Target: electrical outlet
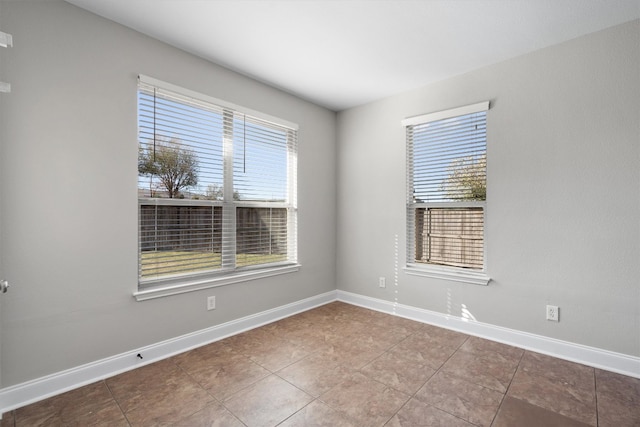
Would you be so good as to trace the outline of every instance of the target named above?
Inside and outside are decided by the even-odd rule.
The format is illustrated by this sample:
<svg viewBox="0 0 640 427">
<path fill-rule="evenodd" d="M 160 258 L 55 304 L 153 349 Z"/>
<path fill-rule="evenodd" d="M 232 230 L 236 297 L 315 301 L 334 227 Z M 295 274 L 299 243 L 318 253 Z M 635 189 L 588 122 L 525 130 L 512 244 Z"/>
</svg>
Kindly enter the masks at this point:
<svg viewBox="0 0 640 427">
<path fill-rule="evenodd" d="M 550 321 L 560 322 L 559 321 L 559 306 L 547 305 L 546 308 L 546 319 Z"/>
<path fill-rule="evenodd" d="M 386 278 L 384 277 L 379 277 L 379 287 L 381 288 L 385 288 L 386 286 Z"/>
<path fill-rule="evenodd" d="M 209 296 L 207 299 L 207 310 L 214 310 L 216 307 L 216 297 L 214 296 Z"/>
</svg>

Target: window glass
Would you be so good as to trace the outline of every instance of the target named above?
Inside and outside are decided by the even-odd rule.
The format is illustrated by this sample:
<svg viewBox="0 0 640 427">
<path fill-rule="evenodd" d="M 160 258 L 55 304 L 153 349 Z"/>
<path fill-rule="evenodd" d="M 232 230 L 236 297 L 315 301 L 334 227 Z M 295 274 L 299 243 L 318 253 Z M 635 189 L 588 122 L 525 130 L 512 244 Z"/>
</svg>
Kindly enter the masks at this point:
<svg viewBox="0 0 640 427">
<path fill-rule="evenodd" d="M 138 90 L 138 125 L 139 281 L 141 286 L 152 286 L 159 280 L 163 281 L 206 274 L 222 275 L 249 268 L 271 267 L 279 264 L 296 262 L 296 228 L 295 183 L 297 131 L 292 128 L 171 90 L 140 82 Z"/>
<path fill-rule="evenodd" d="M 407 126 L 408 166 L 408 263 L 434 264 L 469 269 L 484 270 L 484 222 L 486 191 L 486 111 L 480 111 L 411 125 Z"/>
</svg>

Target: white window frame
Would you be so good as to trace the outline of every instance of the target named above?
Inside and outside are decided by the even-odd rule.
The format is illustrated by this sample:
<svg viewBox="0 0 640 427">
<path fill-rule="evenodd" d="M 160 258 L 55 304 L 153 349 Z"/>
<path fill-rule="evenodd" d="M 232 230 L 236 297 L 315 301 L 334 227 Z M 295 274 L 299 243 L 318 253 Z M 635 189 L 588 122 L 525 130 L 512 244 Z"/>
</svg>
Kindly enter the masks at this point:
<svg viewBox="0 0 640 427">
<path fill-rule="evenodd" d="M 444 265 L 420 263 L 414 262 L 415 252 L 415 221 L 416 209 L 423 208 L 430 208 L 481 207 L 483 211 L 483 220 L 486 225 L 487 216 L 486 201 L 440 202 L 416 203 L 413 199 L 413 161 L 411 153 L 407 149 L 407 197 L 406 201 L 407 223 L 407 261 L 404 270 L 407 274 L 432 278 L 487 286 L 491 278 L 487 275 L 486 227 L 484 227 L 483 242 L 483 266 L 482 270 L 476 270 Z M 451 109 L 410 117 L 402 120 L 402 126 L 407 127 L 489 110 L 490 105 L 489 101 L 479 103 Z"/>
<path fill-rule="evenodd" d="M 288 167 L 287 202 L 233 201 L 233 179 L 224 179 L 224 197 L 222 201 L 138 197 L 138 215 L 140 215 L 140 205 L 219 206 L 223 209 L 223 222 L 229 222 L 233 225 L 223 226 L 223 243 L 226 253 L 222 258 L 222 268 L 213 271 L 197 272 L 147 279 L 138 278 L 138 288 L 134 293 L 135 300 L 140 301 L 252 280 L 264 278 L 299 271 L 300 265 L 297 260 L 297 140 L 292 150 L 288 150 Z M 256 208 L 287 208 L 287 261 L 250 266 L 239 269 L 235 267 L 235 242 L 236 232 L 235 227 L 236 209 L 245 207 Z M 297 124 L 221 100 L 147 76 L 139 75 L 139 83 L 176 93 L 194 100 L 216 105 L 224 110 L 225 114 L 230 113 L 233 121 L 233 114 L 238 113 L 243 114 L 290 129 L 297 133 L 299 128 Z M 225 135 L 223 143 L 228 151 L 224 156 L 225 177 L 233 176 L 233 162 L 232 158 L 233 141 Z M 141 249 L 139 244 L 137 253 L 139 258 Z"/>
</svg>

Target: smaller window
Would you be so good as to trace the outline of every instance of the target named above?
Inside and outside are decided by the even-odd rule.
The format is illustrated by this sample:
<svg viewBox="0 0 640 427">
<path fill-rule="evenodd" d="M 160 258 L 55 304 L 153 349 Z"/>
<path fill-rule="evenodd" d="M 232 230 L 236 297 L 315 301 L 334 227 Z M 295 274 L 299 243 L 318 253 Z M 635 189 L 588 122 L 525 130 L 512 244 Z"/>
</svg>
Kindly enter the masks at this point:
<svg viewBox="0 0 640 427">
<path fill-rule="evenodd" d="M 486 112 L 489 102 L 406 119 L 403 123 L 407 131 L 407 262 L 409 267 L 426 269 L 437 266 L 440 273 L 447 270 L 465 272 L 483 272 L 485 268 L 484 245 L 484 226 L 486 203 Z"/>
</svg>

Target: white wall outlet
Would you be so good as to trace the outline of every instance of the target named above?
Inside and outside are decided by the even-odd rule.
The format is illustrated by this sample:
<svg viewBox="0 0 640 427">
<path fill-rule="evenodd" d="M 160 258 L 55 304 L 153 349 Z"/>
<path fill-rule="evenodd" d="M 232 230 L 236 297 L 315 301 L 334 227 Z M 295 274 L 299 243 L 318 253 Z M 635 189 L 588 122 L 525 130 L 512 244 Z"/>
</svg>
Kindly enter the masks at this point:
<svg viewBox="0 0 640 427">
<path fill-rule="evenodd" d="M 381 288 L 385 288 L 386 286 L 386 278 L 384 277 L 379 277 L 379 287 Z"/>
<path fill-rule="evenodd" d="M 546 308 L 546 319 L 550 321 L 560 322 L 559 321 L 559 306 L 547 305 Z"/>
<path fill-rule="evenodd" d="M 207 310 L 214 310 L 216 307 L 216 297 L 214 296 L 209 296 L 207 299 Z"/>
</svg>

